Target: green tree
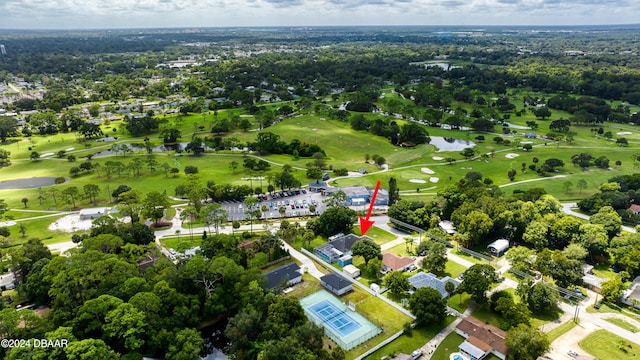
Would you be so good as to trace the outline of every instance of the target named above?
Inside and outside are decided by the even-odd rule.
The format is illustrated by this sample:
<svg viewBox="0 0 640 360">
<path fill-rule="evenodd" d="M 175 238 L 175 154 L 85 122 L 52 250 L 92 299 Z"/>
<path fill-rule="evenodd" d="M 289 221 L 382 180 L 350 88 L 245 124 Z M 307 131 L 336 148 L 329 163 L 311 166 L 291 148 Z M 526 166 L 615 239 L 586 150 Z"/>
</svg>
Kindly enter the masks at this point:
<svg viewBox="0 0 640 360">
<path fill-rule="evenodd" d="M 422 261 L 422 266 L 426 271 L 431 272 L 438 274 L 444 274 L 445 268 L 447 261 L 447 251 L 446 246 L 442 243 L 436 241 L 432 241 Z"/>
<path fill-rule="evenodd" d="M 79 192 L 78 188 L 74 186 L 72 186 L 67 188 L 62 191 L 62 195 L 65 196 L 68 202 L 72 203 L 73 208 L 76 208 L 76 199 L 78 198 Z"/>
<path fill-rule="evenodd" d="M 0 142 L 5 143 L 8 137 L 17 135 L 17 123 L 14 118 L 8 117 L 2 116 L 4 117 L 0 117 Z"/>
<path fill-rule="evenodd" d="M 411 287 L 407 277 L 404 272 L 398 271 L 392 271 L 385 276 L 383 285 L 388 288 L 391 293 L 395 298 L 399 299 L 403 297 Z"/>
<path fill-rule="evenodd" d="M 622 223 L 622 219 L 618 213 L 610 206 L 603 206 L 596 214 L 592 215 L 589 221 L 592 224 L 599 224 L 603 225 L 610 239 L 612 238 L 620 232 Z"/>
<path fill-rule="evenodd" d="M 41 155 L 40 153 L 36 151 L 32 151 L 30 154 L 30 159 L 33 161 L 39 160 Z"/>
<path fill-rule="evenodd" d="M 228 215 L 227 211 L 223 209 L 221 204 L 217 203 L 213 203 L 204 207 L 204 211 L 208 226 L 209 225 L 213 225 L 215 230 L 216 234 L 219 234 L 219 229 L 221 224 L 228 221 Z"/>
<path fill-rule="evenodd" d="M 108 313 L 105 318 L 105 324 L 103 327 L 106 337 L 111 339 L 125 349 L 130 351 L 140 349 L 144 344 L 144 339 L 146 328 L 146 323 L 145 314 L 137 309 L 132 305 L 127 303 L 123 303 L 113 310 Z"/>
<path fill-rule="evenodd" d="M 306 170 L 306 174 L 307 178 L 319 180 L 321 178 L 323 173 L 321 169 L 318 167 L 315 166 L 311 167 Z"/>
<path fill-rule="evenodd" d="M 515 303 L 512 297 L 501 297 L 496 301 L 495 310 L 502 315 L 501 326 L 504 329 L 508 329 L 521 324 L 529 325 L 531 313 L 525 304 L 521 303 Z"/>
<path fill-rule="evenodd" d="M 559 300 L 557 292 L 542 282 L 538 282 L 531 286 L 526 299 L 527 305 L 530 310 L 535 313 L 553 313 L 557 308 L 557 304 Z"/>
<path fill-rule="evenodd" d="M 318 219 L 318 233 L 327 236 L 331 236 L 340 233 L 349 233 L 355 221 L 356 221 L 357 215 L 355 211 L 347 207 L 338 206 L 328 208 Z"/>
<path fill-rule="evenodd" d="M 176 331 L 172 340 L 173 340 L 169 346 L 166 356 L 168 359 L 185 360 L 195 360 L 200 359 L 199 354 L 202 350 L 204 345 L 204 341 L 199 331 L 189 328 Z"/>
<path fill-rule="evenodd" d="M 494 223 L 492 219 L 485 213 L 480 211 L 472 211 L 467 214 L 460 217 L 459 221 L 455 221 L 459 232 L 468 235 L 469 243 L 462 245 L 466 247 L 472 247 L 492 230 Z"/>
<path fill-rule="evenodd" d="M 365 262 L 366 267 L 369 261 L 375 258 L 381 258 L 381 247 L 373 241 L 369 239 L 365 238 L 355 242 L 352 247 L 351 250 L 353 256 L 362 256 Z"/>
<path fill-rule="evenodd" d="M 530 271 L 534 261 L 536 252 L 534 250 L 527 248 L 523 246 L 516 246 L 509 249 L 506 254 L 506 258 L 514 269 L 525 272 Z"/>
<path fill-rule="evenodd" d="M 468 268 L 464 273 L 464 279 L 459 288 L 460 291 L 466 292 L 471 295 L 472 299 L 478 303 L 484 303 L 486 299 L 485 293 L 490 289 L 491 285 L 499 281 L 500 279 L 498 274 L 492 266 L 487 264 L 476 264 Z"/>
<path fill-rule="evenodd" d="M 624 283 L 620 274 L 615 274 L 614 277 L 608 280 L 602 284 L 601 294 L 604 298 L 606 300 L 614 303 L 618 302 L 622 291 L 626 289 Z"/>
<path fill-rule="evenodd" d="M 515 359 L 522 360 L 534 360 L 548 351 L 550 344 L 546 334 L 537 329 L 524 324 L 521 324 L 509 330 L 505 338 L 505 343 L 509 350 L 509 356 Z"/>
<path fill-rule="evenodd" d="M 582 190 L 586 189 L 588 184 L 586 183 L 588 182 L 584 179 L 579 179 L 577 183 L 577 186 L 579 190 L 580 195 L 582 191 Z"/>
<path fill-rule="evenodd" d="M 143 201 L 142 206 L 142 212 L 143 216 L 150 218 L 156 224 L 164 215 L 165 210 L 169 207 L 169 202 L 166 196 L 158 191 L 153 191 L 148 193 Z"/>
<path fill-rule="evenodd" d="M 427 326 L 433 324 L 440 324 L 446 319 L 446 301 L 442 299 L 441 295 L 437 290 L 430 287 L 423 287 L 416 290 L 409 299 L 409 308 L 416 317 L 417 323 L 421 326 Z"/>
<path fill-rule="evenodd" d="M 93 359 L 116 360 L 120 359 L 120 356 L 100 339 L 84 339 L 82 340 L 70 342 L 65 350 L 66 358 L 69 360 L 88 360 Z"/>
<path fill-rule="evenodd" d="M 99 185 L 95 184 L 87 184 L 83 186 L 83 190 L 86 197 L 87 196 L 91 202 L 95 205 L 97 204 L 97 196 L 100 192 L 100 188 Z"/>
<path fill-rule="evenodd" d="M 523 241 L 533 246 L 539 250 L 548 247 L 549 243 L 548 239 L 549 227 L 548 222 L 541 220 L 539 221 L 534 221 L 527 225 L 525 232 L 522 237 Z"/>
<path fill-rule="evenodd" d="M 25 197 L 21 199 L 21 202 L 23 203 L 25 210 L 28 206 L 28 200 L 29 202 L 28 198 Z"/>
<path fill-rule="evenodd" d="M 400 199 L 399 192 L 399 188 L 398 188 L 396 179 L 392 176 L 389 180 L 389 205 L 393 205 L 394 204 Z"/>
<path fill-rule="evenodd" d="M 250 224 L 250 232 L 252 232 L 252 227 L 253 219 L 255 218 L 259 218 L 258 214 L 261 210 L 257 209 L 257 205 L 259 202 L 258 198 L 252 197 L 248 197 L 244 199 L 245 214 L 249 218 Z"/>
<path fill-rule="evenodd" d="M 10 156 L 11 153 L 10 152 L 3 149 L 0 149 L 0 168 L 9 166 L 11 165 Z"/>
</svg>

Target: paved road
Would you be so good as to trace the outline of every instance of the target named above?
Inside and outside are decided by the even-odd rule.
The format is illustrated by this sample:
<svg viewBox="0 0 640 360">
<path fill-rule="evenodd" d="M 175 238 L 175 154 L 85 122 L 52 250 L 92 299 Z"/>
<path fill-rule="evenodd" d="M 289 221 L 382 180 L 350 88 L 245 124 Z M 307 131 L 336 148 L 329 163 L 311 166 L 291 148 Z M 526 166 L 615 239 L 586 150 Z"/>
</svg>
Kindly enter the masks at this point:
<svg viewBox="0 0 640 360">
<path fill-rule="evenodd" d="M 562 206 L 561 211 L 565 213 L 566 214 L 574 216 L 582 219 L 589 220 L 590 216 L 573 210 L 573 209 L 577 208 L 577 203 L 573 202 L 565 202 L 567 203 L 562 203 Z M 626 226 L 622 226 L 622 230 L 629 232 L 635 233 L 636 229 L 632 227 Z"/>
</svg>

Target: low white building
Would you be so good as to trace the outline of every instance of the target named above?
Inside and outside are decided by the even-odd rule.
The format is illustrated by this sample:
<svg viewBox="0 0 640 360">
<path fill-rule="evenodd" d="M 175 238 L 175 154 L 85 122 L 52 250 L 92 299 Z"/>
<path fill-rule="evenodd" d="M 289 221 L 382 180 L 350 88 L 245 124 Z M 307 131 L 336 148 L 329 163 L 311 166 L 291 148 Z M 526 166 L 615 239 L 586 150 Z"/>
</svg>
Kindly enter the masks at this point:
<svg viewBox="0 0 640 360">
<path fill-rule="evenodd" d="M 95 208 L 87 208 L 80 210 L 79 214 L 80 218 L 80 220 L 92 220 L 102 216 L 107 215 L 110 213 L 115 212 L 115 209 L 110 207 L 97 207 Z"/>
<path fill-rule="evenodd" d="M 509 246 L 509 241 L 506 239 L 498 239 L 487 246 L 487 247 L 491 254 L 498 257 L 502 255 L 508 250 Z"/>
<path fill-rule="evenodd" d="M 349 264 L 343 267 L 343 273 L 347 276 L 353 279 L 358 278 L 356 277 L 360 276 L 360 269 L 355 266 L 351 264 Z"/>
<path fill-rule="evenodd" d="M 0 291 L 15 289 L 15 275 L 12 273 L 8 273 L 0 275 Z"/>
</svg>

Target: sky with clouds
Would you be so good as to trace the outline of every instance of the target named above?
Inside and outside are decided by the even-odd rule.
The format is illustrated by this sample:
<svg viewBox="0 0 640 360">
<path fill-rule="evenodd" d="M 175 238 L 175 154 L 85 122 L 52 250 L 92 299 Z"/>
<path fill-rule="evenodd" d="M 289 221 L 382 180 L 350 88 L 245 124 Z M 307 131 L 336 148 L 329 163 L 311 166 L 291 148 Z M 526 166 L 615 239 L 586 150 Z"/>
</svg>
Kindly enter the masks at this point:
<svg viewBox="0 0 640 360">
<path fill-rule="evenodd" d="M 266 26 L 376 25 L 567 25 L 628 24 L 640 22 L 640 0 L 0 0 L 0 29 L 66 29 L 174 27 Z"/>
</svg>

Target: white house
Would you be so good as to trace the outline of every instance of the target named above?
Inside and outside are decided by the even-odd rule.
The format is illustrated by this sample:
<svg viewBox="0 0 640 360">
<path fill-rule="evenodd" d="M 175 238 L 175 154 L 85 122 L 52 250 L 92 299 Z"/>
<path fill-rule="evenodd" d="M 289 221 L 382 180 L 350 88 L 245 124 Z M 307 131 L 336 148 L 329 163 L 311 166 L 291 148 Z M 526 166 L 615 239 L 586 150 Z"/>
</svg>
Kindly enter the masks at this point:
<svg viewBox="0 0 640 360">
<path fill-rule="evenodd" d="M 80 219 L 81 220 L 92 220 L 97 218 L 108 214 L 112 212 L 116 209 L 109 207 L 97 207 L 95 208 L 89 208 L 81 209 L 79 213 Z"/>
</svg>

